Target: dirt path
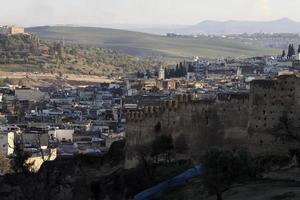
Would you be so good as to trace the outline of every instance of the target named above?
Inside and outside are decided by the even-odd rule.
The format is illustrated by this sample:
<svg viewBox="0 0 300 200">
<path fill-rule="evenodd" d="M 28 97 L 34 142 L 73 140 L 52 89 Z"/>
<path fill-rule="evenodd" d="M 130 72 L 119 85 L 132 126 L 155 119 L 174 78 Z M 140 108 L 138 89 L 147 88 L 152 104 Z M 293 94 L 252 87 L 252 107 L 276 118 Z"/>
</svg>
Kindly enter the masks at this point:
<svg viewBox="0 0 300 200">
<path fill-rule="evenodd" d="M 36 80 L 52 80 L 57 79 L 59 76 L 59 74 L 43 73 L 36 73 L 16 72 L 6 72 L 0 71 L 0 78 L 6 78 L 15 79 L 30 78 Z M 69 74 L 65 74 L 64 76 L 63 74 L 63 79 L 67 81 L 73 81 L 92 82 L 97 83 L 101 82 L 101 83 L 105 82 L 108 83 L 112 82 L 116 82 L 116 80 L 107 78 L 108 77 L 102 77 L 91 75 L 85 75 Z"/>
</svg>

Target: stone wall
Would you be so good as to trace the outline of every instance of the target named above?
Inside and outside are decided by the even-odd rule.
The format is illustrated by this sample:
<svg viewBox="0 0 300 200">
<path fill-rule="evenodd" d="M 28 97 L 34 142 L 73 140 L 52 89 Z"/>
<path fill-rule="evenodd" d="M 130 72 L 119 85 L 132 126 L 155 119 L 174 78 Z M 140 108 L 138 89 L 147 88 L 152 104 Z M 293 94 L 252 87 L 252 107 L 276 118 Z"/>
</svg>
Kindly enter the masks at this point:
<svg viewBox="0 0 300 200">
<path fill-rule="evenodd" d="M 279 150 L 284 151 L 295 144 L 278 144 L 274 139 L 274 131 L 278 130 L 283 116 L 286 117 L 291 128 L 297 130 L 300 125 L 300 79 L 294 75 L 281 76 L 274 80 L 256 80 L 252 82 L 250 92 L 226 93 L 218 93 L 215 98 L 207 100 L 200 100 L 188 95 L 180 95 L 170 100 L 166 100 L 161 102 L 160 106 L 146 106 L 133 110 L 127 111 L 128 120 L 126 126 L 126 167 L 133 167 L 136 163 L 136 153 L 135 146 L 148 145 L 157 137 L 161 134 L 168 134 L 172 136 L 175 141 L 178 136 L 184 135 L 188 140 L 189 151 L 188 155 L 193 159 L 199 158 L 201 151 L 213 146 L 221 146 L 231 148 L 246 147 L 251 151 L 257 153 L 267 153 Z M 159 131 L 154 127 L 161 126 Z"/>
<path fill-rule="evenodd" d="M 248 94 L 242 93 L 227 94 L 224 100 L 222 94 L 215 99 L 205 100 L 193 99 L 193 96 L 178 96 L 173 100 L 162 101 L 162 106 L 146 107 L 135 110 L 128 111 L 127 115 L 126 134 L 126 166 L 129 167 L 136 165 L 136 147 L 142 145 L 149 145 L 157 137 L 161 134 L 167 134 L 172 136 L 175 141 L 178 136 L 185 136 L 189 142 L 189 150 L 191 156 L 196 156 L 200 147 L 204 149 L 212 145 L 218 146 L 223 145 L 225 139 L 239 139 L 247 135 L 248 115 Z M 160 127 L 158 131 L 156 127 Z"/>
<path fill-rule="evenodd" d="M 273 132 L 283 128 L 282 120 L 286 120 L 286 122 L 290 128 L 298 128 L 300 125 L 300 79 L 295 75 L 283 75 L 285 76 L 280 76 L 275 80 L 256 80 L 251 83 L 250 95 L 249 114 L 249 132 L 252 133 L 260 134 L 262 132 Z"/>
</svg>

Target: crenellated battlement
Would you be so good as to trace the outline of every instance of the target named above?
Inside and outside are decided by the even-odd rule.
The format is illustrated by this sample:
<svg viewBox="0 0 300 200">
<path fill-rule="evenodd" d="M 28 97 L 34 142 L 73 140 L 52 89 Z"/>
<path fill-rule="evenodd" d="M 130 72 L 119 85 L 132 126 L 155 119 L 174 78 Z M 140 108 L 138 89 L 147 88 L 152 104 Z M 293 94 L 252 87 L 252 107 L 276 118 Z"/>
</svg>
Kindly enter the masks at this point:
<svg viewBox="0 0 300 200">
<path fill-rule="evenodd" d="M 274 145 L 274 138 L 271 132 L 280 125 L 280 120 L 284 117 L 288 120 L 291 125 L 291 130 L 296 131 L 299 129 L 300 125 L 299 115 L 300 111 L 300 79 L 293 76 L 282 76 L 275 80 L 262 80 L 255 81 L 250 84 L 250 91 L 227 92 L 223 92 L 212 94 L 195 94 L 197 95 L 179 94 L 166 99 L 152 98 L 139 104 L 138 109 L 130 110 L 128 114 L 128 122 L 125 127 L 126 133 L 126 161 L 125 166 L 129 168 L 135 165 L 136 152 L 135 147 L 142 145 L 150 145 L 160 134 L 166 134 L 171 135 L 174 141 L 183 136 L 187 138 L 188 142 L 190 155 L 195 156 L 199 153 L 199 147 L 207 147 L 213 145 L 219 146 L 226 145 L 244 145 L 247 147 L 257 149 L 258 145 L 261 149 L 259 151 L 264 152 Z M 144 114 L 133 114 L 138 111 Z M 159 130 L 155 127 L 159 125 Z"/>
<path fill-rule="evenodd" d="M 127 121 L 130 122 L 140 122 L 145 120 L 148 118 L 157 117 L 164 113 L 163 112 L 167 110 L 170 111 L 176 111 L 180 106 L 187 105 L 193 101 L 193 96 L 189 94 L 178 94 L 174 99 L 170 100 L 162 100 L 159 106 L 147 105 L 142 106 L 144 107 L 133 109 L 129 109 L 125 111 L 127 117 Z"/>
</svg>

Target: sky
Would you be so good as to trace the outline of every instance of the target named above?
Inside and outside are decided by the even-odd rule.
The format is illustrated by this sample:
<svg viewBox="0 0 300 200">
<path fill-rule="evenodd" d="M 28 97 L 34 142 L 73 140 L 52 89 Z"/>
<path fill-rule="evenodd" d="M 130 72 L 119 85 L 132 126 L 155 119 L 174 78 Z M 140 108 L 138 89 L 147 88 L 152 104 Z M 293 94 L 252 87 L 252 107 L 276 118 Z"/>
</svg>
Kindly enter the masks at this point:
<svg viewBox="0 0 300 200">
<path fill-rule="evenodd" d="M 0 10 L 0 24 L 29 26 L 42 25 L 72 24 L 75 25 L 92 25 L 115 24 L 137 24 L 142 25 L 165 24 L 170 24 L 189 25 L 198 23 L 204 20 L 219 20 L 223 21 L 230 20 L 267 21 L 286 17 L 300 22 L 300 0 L 0 0 L 1 5 Z"/>
</svg>

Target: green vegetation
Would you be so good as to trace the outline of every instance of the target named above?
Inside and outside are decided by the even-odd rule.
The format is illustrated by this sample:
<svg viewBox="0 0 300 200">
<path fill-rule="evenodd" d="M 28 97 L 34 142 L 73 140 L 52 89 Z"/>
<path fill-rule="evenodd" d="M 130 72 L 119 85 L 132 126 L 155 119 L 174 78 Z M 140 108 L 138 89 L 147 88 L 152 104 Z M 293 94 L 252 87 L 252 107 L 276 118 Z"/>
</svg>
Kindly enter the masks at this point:
<svg viewBox="0 0 300 200">
<path fill-rule="evenodd" d="M 240 151 L 236 152 L 214 149 L 210 149 L 212 150 L 207 151 L 203 158 L 202 165 L 203 163 L 203 171 L 202 180 L 205 187 L 209 193 L 217 195 L 217 200 L 222 200 L 222 194 L 226 191 L 230 189 L 234 183 L 240 183 L 251 179 L 255 177 L 256 168 L 254 164 L 254 160 L 251 157 L 248 152 L 244 151 Z"/>
<path fill-rule="evenodd" d="M 0 79 L 0 85 L 1 87 L 6 86 L 9 84 L 14 84 L 13 80 L 12 80 L 7 77 L 3 79 Z"/>
<path fill-rule="evenodd" d="M 143 71 L 147 69 L 152 69 L 160 66 L 160 62 L 152 60 L 139 58 L 110 50 L 94 47 L 83 47 L 79 45 L 72 44 L 66 45 L 61 42 L 47 42 L 39 39 L 38 37 L 30 35 L 21 35 L 0 36 L 0 70 L 10 72 L 32 72 L 65 73 L 85 74 L 94 75 L 117 76 L 122 74 L 125 72 L 130 72 L 138 70 Z"/>
<path fill-rule="evenodd" d="M 151 149 L 151 157 L 154 157 L 156 161 L 156 163 L 158 162 L 158 158 L 160 155 L 164 155 L 166 161 L 170 162 L 172 152 L 174 149 L 173 140 L 171 135 L 161 135 L 152 142 Z"/>
<path fill-rule="evenodd" d="M 215 57 L 224 56 L 248 56 L 270 54 L 276 54 L 277 50 L 265 48 L 260 46 L 248 45 L 230 40 L 205 37 L 194 38 L 188 37 L 174 38 L 147 34 L 134 32 L 110 29 L 82 27 L 34 27 L 26 30 L 37 35 L 24 34 L 20 34 L 8 36 L 0 35 L 0 71 L 13 72 L 40 72 L 69 74 L 67 73 L 93 75 L 113 77 L 119 76 L 127 72 L 145 71 L 151 69 L 158 68 L 163 62 L 167 62 L 189 58 L 192 56 Z"/>
<path fill-rule="evenodd" d="M 52 41 L 59 41 L 63 38 L 68 43 L 86 45 L 90 45 L 117 50 L 128 54 L 146 57 L 161 57 L 167 59 L 167 60 L 180 59 L 193 56 L 210 57 L 225 57 L 230 56 L 234 57 L 253 56 L 271 54 L 278 54 L 278 50 L 255 45 L 247 45 L 239 42 L 226 39 L 212 38 L 205 36 L 201 36 L 197 38 L 186 37 L 176 38 L 154 35 L 135 32 L 112 29 L 85 27 L 73 27 L 55 26 L 51 27 L 47 26 L 39 27 L 28 28 L 26 31 L 30 32 L 44 39 Z"/>
</svg>

